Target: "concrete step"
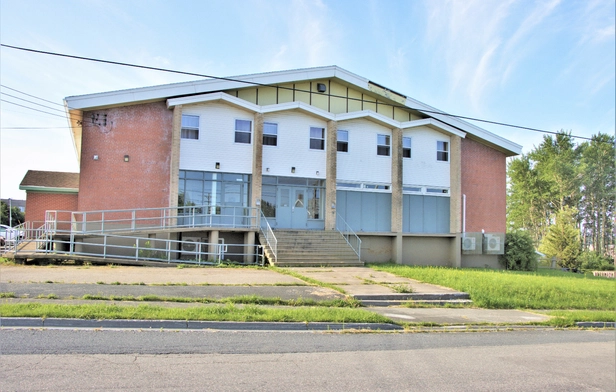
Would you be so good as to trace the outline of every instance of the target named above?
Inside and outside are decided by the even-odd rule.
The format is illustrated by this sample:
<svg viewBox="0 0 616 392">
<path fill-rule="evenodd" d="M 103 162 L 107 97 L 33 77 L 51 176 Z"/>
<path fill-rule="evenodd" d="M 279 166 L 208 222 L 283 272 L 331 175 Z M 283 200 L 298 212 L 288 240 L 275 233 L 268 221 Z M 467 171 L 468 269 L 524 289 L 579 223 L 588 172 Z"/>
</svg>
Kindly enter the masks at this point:
<svg viewBox="0 0 616 392">
<path fill-rule="evenodd" d="M 461 300 L 419 300 L 397 301 L 365 300 L 361 301 L 362 305 L 369 307 L 384 307 L 417 304 L 437 306 L 454 305 L 456 304 L 461 305 L 466 305 L 474 303 L 469 299 L 463 299 Z"/>
<path fill-rule="evenodd" d="M 352 296 L 361 302 L 365 306 L 381 307 L 405 305 L 406 304 L 424 304 L 436 306 L 443 306 L 447 304 L 471 304 L 472 302 L 468 293 L 458 292 L 454 293 L 403 293 L 381 294 L 359 295 Z"/>
</svg>

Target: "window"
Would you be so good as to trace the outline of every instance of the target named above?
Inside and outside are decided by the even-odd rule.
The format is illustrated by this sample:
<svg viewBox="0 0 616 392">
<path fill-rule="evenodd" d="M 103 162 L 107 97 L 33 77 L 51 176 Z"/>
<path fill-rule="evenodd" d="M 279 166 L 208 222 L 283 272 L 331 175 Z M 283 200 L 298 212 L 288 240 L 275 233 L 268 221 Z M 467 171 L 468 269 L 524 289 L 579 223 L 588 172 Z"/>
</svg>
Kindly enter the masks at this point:
<svg viewBox="0 0 616 392">
<path fill-rule="evenodd" d="M 199 116 L 189 115 L 182 115 L 181 124 L 181 139 L 199 139 Z"/>
<path fill-rule="evenodd" d="M 323 128 L 311 127 L 310 130 L 310 149 L 323 150 L 324 150 L 325 144 L 325 129 Z"/>
<path fill-rule="evenodd" d="M 251 144 L 251 128 L 252 122 L 247 120 L 235 120 L 235 143 L 242 143 Z"/>
<path fill-rule="evenodd" d="M 385 156 L 389 156 L 390 154 L 390 136 L 386 135 L 379 135 L 381 134 L 377 135 L 377 155 Z"/>
<path fill-rule="evenodd" d="M 411 158 L 411 138 L 409 137 L 404 137 L 402 138 L 403 150 L 403 158 Z"/>
<path fill-rule="evenodd" d="M 437 142 L 437 160 L 439 161 L 443 161 L 447 162 L 448 160 L 448 142 L 438 141 Z"/>
<path fill-rule="evenodd" d="M 342 130 L 338 130 L 337 133 L 337 151 L 340 152 L 348 152 L 348 131 Z"/>
<path fill-rule="evenodd" d="M 277 124 L 273 123 L 269 123 L 265 122 L 264 124 L 263 133 L 263 145 L 273 146 L 277 146 Z"/>
</svg>

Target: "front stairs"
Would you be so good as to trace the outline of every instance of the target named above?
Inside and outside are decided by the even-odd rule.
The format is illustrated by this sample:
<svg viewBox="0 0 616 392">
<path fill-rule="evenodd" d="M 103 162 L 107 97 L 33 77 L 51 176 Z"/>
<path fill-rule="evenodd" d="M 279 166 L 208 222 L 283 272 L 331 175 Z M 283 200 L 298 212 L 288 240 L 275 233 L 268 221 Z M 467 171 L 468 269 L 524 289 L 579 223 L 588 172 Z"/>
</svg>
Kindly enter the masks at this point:
<svg viewBox="0 0 616 392">
<path fill-rule="evenodd" d="M 264 248 L 264 254 L 272 265 L 283 267 L 303 267 L 326 266 L 362 266 L 365 264 L 360 261 L 358 256 L 344 238 L 341 233 L 335 230 L 330 230 L 326 231 L 320 230 L 275 230 L 274 234 L 277 240 L 277 260 L 275 261 L 269 249 L 266 245 L 265 239 L 260 232 L 259 239 Z"/>
</svg>

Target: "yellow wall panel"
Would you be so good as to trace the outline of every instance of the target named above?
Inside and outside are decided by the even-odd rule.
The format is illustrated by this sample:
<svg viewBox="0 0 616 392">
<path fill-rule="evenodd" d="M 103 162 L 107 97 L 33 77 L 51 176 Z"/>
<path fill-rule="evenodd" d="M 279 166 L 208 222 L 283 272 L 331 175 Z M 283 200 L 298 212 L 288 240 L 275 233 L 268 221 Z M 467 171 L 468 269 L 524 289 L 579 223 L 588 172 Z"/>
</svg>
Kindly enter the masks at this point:
<svg viewBox="0 0 616 392">
<path fill-rule="evenodd" d="M 296 83 L 295 86 L 296 89 L 295 94 L 295 101 L 299 101 L 304 102 L 308 104 L 310 104 L 310 85 L 309 81 L 304 83 Z"/>
<path fill-rule="evenodd" d="M 277 94 L 276 88 L 272 87 L 261 87 L 259 88 L 258 89 L 258 104 L 261 105 L 269 105 L 276 104 Z"/>
<path fill-rule="evenodd" d="M 330 112 L 335 114 L 346 113 L 347 109 L 347 99 L 343 98 L 331 97 L 330 100 Z"/>
<path fill-rule="evenodd" d="M 256 88 L 250 88 L 246 89 L 242 89 L 238 91 L 238 96 L 239 98 L 252 103 L 256 105 Z"/>
<path fill-rule="evenodd" d="M 278 103 L 283 103 L 292 102 L 293 100 L 293 94 L 292 87 L 293 89 L 293 84 L 283 84 L 282 86 L 281 84 L 278 93 Z"/>
<path fill-rule="evenodd" d="M 392 105 L 388 104 L 384 101 L 378 100 L 377 111 L 377 113 L 381 114 L 390 118 L 393 118 L 393 110 Z"/>
<path fill-rule="evenodd" d="M 371 110 L 376 112 L 376 100 L 372 97 L 367 95 L 363 95 L 363 100 L 364 98 L 363 105 L 363 110 Z"/>
<path fill-rule="evenodd" d="M 394 110 L 394 120 L 402 122 L 409 121 L 410 121 L 410 119 L 409 112 L 397 107 L 395 107 Z"/>
<path fill-rule="evenodd" d="M 347 91 L 347 87 L 341 84 L 340 84 L 333 81 L 330 84 L 330 90 L 329 92 L 331 95 L 342 96 L 346 97 Z"/>
<path fill-rule="evenodd" d="M 320 109 L 327 111 L 329 110 L 329 96 L 325 94 L 321 93 L 312 93 L 312 105 Z"/>
<path fill-rule="evenodd" d="M 362 109 L 362 104 L 361 102 L 362 94 L 356 90 L 350 89 L 349 88 L 348 93 L 349 98 L 355 98 L 353 99 L 349 99 L 348 104 L 348 111 L 351 112 L 361 111 Z"/>
</svg>

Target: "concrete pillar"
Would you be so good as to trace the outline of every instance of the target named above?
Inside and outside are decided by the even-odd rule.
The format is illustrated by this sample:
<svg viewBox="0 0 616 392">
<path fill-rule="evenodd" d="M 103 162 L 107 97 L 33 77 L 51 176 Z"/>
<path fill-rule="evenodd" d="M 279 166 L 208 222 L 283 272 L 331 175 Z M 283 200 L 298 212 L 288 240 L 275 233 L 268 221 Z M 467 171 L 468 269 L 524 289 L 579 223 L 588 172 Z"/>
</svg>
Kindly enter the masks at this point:
<svg viewBox="0 0 616 392">
<path fill-rule="evenodd" d="M 462 218 L 461 167 L 461 137 L 452 135 L 450 139 L 450 233 L 456 234 L 455 240 L 451 242 L 452 250 L 452 259 L 451 266 L 457 268 L 461 267 L 461 242 Z"/>
<path fill-rule="evenodd" d="M 325 230 L 336 230 L 336 191 L 337 169 L 337 121 L 328 121 L 327 126 L 326 139 L 326 185 L 325 206 L 324 210 L 325 218 Z"/>
<path fill-rule="evenodd" d="M 244 257 L 243 259 L 244 263 L 254 263 L 255 257 L 253 253 L 254 252 L 255 238 L 255 231 L 250 231 L 245 233 L 244 238 Z"/>
<path fill-rule="evenodd" d="M 403 133 L 401 128 L 396 128 L 392 130 L 391 146 L 392 156 L 391 178 L 392 184 L 391 189 L 392 193 L 391 216 L 391 231 L 397 234 L 394 239 L 393 258 L 398 265 L 403 262 L 402 246 L 403 240 L 402 232 L 403 226 L 403 195 L 402 191 L 403 179 L 403 154 L 402 137 Z"/>
<path fill-rule="evenodd" d="M 263 146 L 263 113 L 255 113 L 254 118 L 254 128 L 252 168 L 251 189 L 251 207 L 261 207 L 262 181 L 262 166 L 263 158 L 262 160 Z M 260 213 L 257 210 L 253 215 L 256 219 L 254 223 L 259 227 L 260 217 Z"/>
<path fill-rule="evenodd" d="M 182 105 L 178 105 L 173 108 L 172 129 L 171 154 L 170 159 L 170 168 L 169 191 L 169 207 L 177 207 L 178 205 L 179 170 L 180 154 L 181 127 Z"/>
<path fill-rule="evenodd" d="M 208 251 L 209 255 L 208 256 L 208 260 L 213 262 L 216 258 L 216 254 L 218 249 L 219 231 L 215 230 L 209 233 L 209 237 L 208 244 L 209 242 Z"/>
</svg>

